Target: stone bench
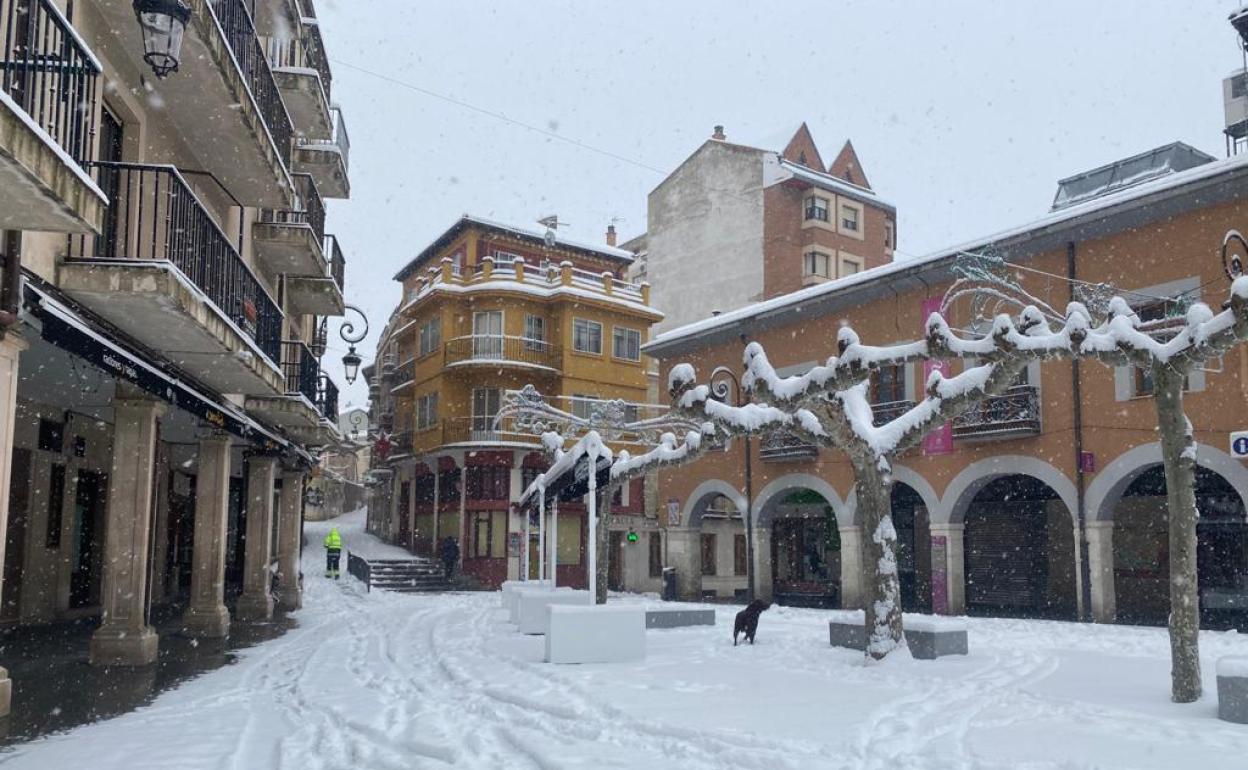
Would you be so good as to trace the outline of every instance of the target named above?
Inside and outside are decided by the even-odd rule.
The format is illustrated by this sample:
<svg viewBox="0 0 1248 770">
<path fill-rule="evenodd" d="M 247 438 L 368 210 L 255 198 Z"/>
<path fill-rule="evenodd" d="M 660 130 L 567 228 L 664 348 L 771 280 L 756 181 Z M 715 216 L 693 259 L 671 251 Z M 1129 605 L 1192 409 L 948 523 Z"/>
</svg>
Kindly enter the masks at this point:
<svg viewBox="0 0 1248 770">
<path fill-rule="evenodd" d="M 707 609 L 659 608 L 661 609 L 646 609 L 645 614 L 645 628 L 650 629 L 666 629 L 693 626 L 715 625 L 716 619 L 715 609 Z"/>
<path fill-rule="evenodd" d="M 966 625 L 958 620 L 933 616 L 915 615 L 904 617 L 904 635 L 912 656 L 916 659 L 929 660 L 948 655 L 965 655 L 969 653 Z M 830 645 L 862 651 L 866 649 L 868 637 L 864 613 L 860 611 L 838 611 L 829 622 Z"/>
<path fill-rule="evenodd" d="M 642 607 L 605 605 L 583 606 L 571 606 L 564 604 L 551 604 L 546 607 L 548 627 L 545 657 L 546 662 L 562 664 L 631 662 L 645 659 L 646 633 L 645 611 Z"/>
<path fill-rule="evenodd" d="M 516 623 L 521 634 L 534 635 L 546 634 L 548 629 L 548 619 L 547 608 L 553 605 L 569 605 L 590 606 L 590 592 L 569 589 L 523 591 L 518 594 Z"/>
<path fill-rule="evenodd" d="M 1221 720 L 1248 725 L 1248 657 L 1224 657 L 1218 660 L 1217 667 L 1218 715 Z"/>
<path fill-rule="evenodd" d="M 509 622 L 518 623 L 519 597 L 523 594 L 537 592 L 550 592 L 556 590 L 572 590 L 567 588 L 554 589 L 545 581 L 528 581 L 530 582 L 510 587 L 504 599 Z"/>
</svg>

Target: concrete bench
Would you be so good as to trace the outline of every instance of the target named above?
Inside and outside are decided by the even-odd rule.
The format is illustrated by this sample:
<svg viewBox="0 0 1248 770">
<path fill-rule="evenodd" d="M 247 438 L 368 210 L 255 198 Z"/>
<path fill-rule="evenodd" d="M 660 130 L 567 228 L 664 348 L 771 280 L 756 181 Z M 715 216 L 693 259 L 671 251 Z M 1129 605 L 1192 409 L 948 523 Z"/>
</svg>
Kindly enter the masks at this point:
<svg viewBox="0 0 1248 770">
<path fill-rule="evenodd" d="M 535 581 L 507 581 L 502 584 L 501 593 L 501 606 L 507 611 L 509 621 L 515 623 L 516 597 L 520 591 L 550 589 L 549 580 Z"/>
<path fill-rule="evenodd" d="M 1221 720 L 1248 725 L 1248 657 L 1224 657 L 1218 660 L 1217 667 L 1218 715 Z"/>
<path fill-rule="evenodd" d="M 590 602 L 589 592 L 568 589 L 522 591 L 518 594 L 516 623 L 521 634 L 539 635 L 547 633 L 548 616 L 547 608 L 552 605 L 570 605 L 589 606 Z"/>
<path fill-rule="evenodd" d="M 645 611 L 642 607 L 605 605 L 585 606 L 573 606 L 553 603 L 546 608 L 549 629 L 546 636 L 545 661 L 552 663 L 566 664 L 581 663 L 609 663 L 639 661 L 645 659 Z"/>
<path fill-rule="evenodd" d="M 912 615 L 903 618 L 905 640 L 914 659 L 930 660 L 949 655 L 965 655 L 969 653 L 967 630 L 963 621 L 932 616 Z M 863 611 L 837 611 L 829 623 L 830 645 L 862 651 L 866 649 L 868 635 Z"/>
<path fill-rule="evenodd" d="M 666 629 L 691 626 L 715 625 L 716 619 L 715 610 L 705 609 L 659 608 L 661 609 L 646 609 L 645 614 L 645 625 L 647 629 Z"/>
</svg>

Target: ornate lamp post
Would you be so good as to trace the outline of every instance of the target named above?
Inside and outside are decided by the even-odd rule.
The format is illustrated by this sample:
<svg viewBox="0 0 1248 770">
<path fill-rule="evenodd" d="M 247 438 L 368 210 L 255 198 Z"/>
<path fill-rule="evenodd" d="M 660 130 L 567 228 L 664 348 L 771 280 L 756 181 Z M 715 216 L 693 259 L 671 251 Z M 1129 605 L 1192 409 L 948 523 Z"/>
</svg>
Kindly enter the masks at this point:
<svg viewBox="0 0 1248 770">
<path fill-rule="evenodd" d="M 353 384 L 357 377 L 362 360 L 356 351 L 355 344 L 362 341 L 368 334 L 368 318 L 358 307 L 348 304 L 344 307 L 360 315 L 363 326 L 362 330 L 356 333 L 354 321 L 345 320 L 340 327 L 339 331 L 341 338 L 349 344 L 349 351 L 343 356 L 344 376 L 348 385 Z"/>
<path fill-rule="evenodd" d="M 134 0 L 133 7 L 143 35 L 144 49 L 144 59 L 152 68 L 157 78 L 164 80 L 170 73 L 178 70 L 181 51 L 186 26 L 191 16 L 191 8 L 182 0 Z"/>
<path fill-rule="evenodd" d="M 752 449 L 750 436 L 747 432 L 744 437 L 744 474 L 746 505 L 743 515 L 746 531 L 747 579 L 747 600 L 753 602 L 756 596 L 754 546 L 752 511 L 753 498 L 752 483 Z M 714 398 L 726 402 L 731 394 L 733 397 L 733 405 L 738 407 L 746 405 L 747 401 L 738 376 L 727 366 L 719 366 L 711 373 L 709 381 Z"/>
</svg>

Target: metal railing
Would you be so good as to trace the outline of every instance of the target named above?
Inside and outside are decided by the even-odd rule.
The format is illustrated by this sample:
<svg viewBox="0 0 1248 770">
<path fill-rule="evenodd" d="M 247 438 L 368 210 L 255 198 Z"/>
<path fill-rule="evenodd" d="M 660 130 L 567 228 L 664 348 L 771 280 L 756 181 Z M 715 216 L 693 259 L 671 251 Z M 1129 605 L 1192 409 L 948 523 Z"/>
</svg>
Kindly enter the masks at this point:
<svg viewBox="0 0 1248 770">
<path fill-rule="evenodd" d="M 322 415 L 331 421 L 337 423 L 338 417 L 338 406 L 339 392 L 337 387 L 326 373 L 322 372 L 318 380 L 318 389 L 315 403 Z"/>
<path fill-rule="evenodd" d="M 333 278 L 340 291 L 344 289 L 345 275 L 345 260 L 337 238 L 333 235 L 326 235 L 324 242 L 324 252 L 329 262 L 329 277 Z"/>
<path fill-rule="evenodd" d="M 260 215 L 260 221 L 283 224 L 308 224 L 319 241 L 323 241 L 326 237 L 325 231 L 326 213 L 324 202 L 311 175 L 303 173 L 293 173 L 292 177 L 296 194 L 291 210 L 262 209 Z"/>
<path fill-rule="evenodd" d="M 331 90 L 331 73 L 318 23 L 311 17 L 304 17 L 301 23 L 299 32 L 291 37 L 277 38 L 268 38 L 269 61 L 272 69 L 289 68 L 312 69 L 318 73 L 325 98 L 329 101 Z"/>
<path fill-rule="evenodd" d="M 102 232 L 97 236 L 69 235 L 68 258 L 123 261 L 160 260 L 172 263 L 275 364 L 280 360 L 283 316 L 279 306 L 239 255 L 237 249 L 191 188 L 184 176 L 174 166 L 121 163 L 89 162 L 84 165 L 110 200 Z"/>
<path fill-rule="evenodd" d="M 955 419 L 952 430 L 955 437 L 999 438 L 1040 433 L 1041 427 L 1041 417 L 1038 387 L 1030 385 L 1013 386 L 1001 395 L 987 398 L 974 408 Z"/>
<path fill-rule="evenodd" d="M 309 17 L 301 25 L 304 32 L 303 40 L 305 65 L 314 68 L 318 72 L 326 98 L 330 100 L 331 92 L 332 77 L 328 59 L 319 26 L 314 17 Z"/>
<path fill-rule="evenodd" d="M 391 449 L 390 456 L 409 455 L 412 453 L 413 444 L 412 439 L 414 434 L 409 430 L 402 430 L 391 435 Z"/>
<path fill-rule="evenodd" d="M 333 128 L 331 137 L 328 141 L 321 139 L 304 137 L 299 139 L 299 146 L 313 149 L 328 149 L 335 150 L 341 157 L 344 171 L 349 171 L 350 141 L 341 109 L 336 105 L 331 107 Z"/>
<path fill-rule="evenodd" d="M 211 0 L 208 5 L 222 30 L 236 62 L 266 125 L 284 166 L 288 164 L 294 133 L 292 123 L 281 97 L 264 50 L 258 38 L 252 17 L 245 0 Z"/>
<path fill-rule="evenodd" d="M 516 443 L 536 446 L 540 445 L 540 437 L 528 431 L 519 430 L 511 417 L 505 417 L 496 425 L 495 416 L 483 417 L 479 416 L 446 419 L 442 420 L 442 432 L 443 444 L 485 443 Z"/>
<path fill-rule="evenodd" d="M 911 409 L 915 406 L 915 402 L 908 400 L 901 400 L 897 401 L 876 403 L 872 405 L 872 409 L 874 417 L 874 425 L 878 427 L 890 422 Z"/>
<path fill-rule="evenodd" d="M 785 461 L 794 461 L 810 459 L 818 456 L 818 447 L 785 430 L 778 430 L 764 435 L 760 443 L 759 455 L 761 460 L 774 462 Z"/>
<path fill-rule="evenodd" d="M 358 579 L 366 585 L 366 592 L 371 592 L 371 565 L 367 560 L 348 551 L 347 556 L 347 570 L 350 575 Z"/>
<path fill-rule="evenodd" d="M 561 351 L 548 341 L 513 336 L 493 335 L 471 335 L 448 340 L 444 346 L 444 363 L 448 365 L 466 362 L 500 362 L 517 363 L 545 367 L 557 370 L 561 368 Z"/>
<path fill-rule="evenodd" d="M 319 367 L 318 362 L 306 344 L 300 341 L 288 341 L 282 342 L 282 365 L 286 392 L 290 395 L 303 394 L 311 404 L 316 404 L 318 399 L 318 379 Z"/>
<path fill-rule="evenodd" d="M 394 383 L 392 390 L 398 389 L 401 386 L 411 383 L 414 379 L 415 359 L 410 359 L 395 369 L 392 380 Z"/>
<path fill-rule="evenodd" d="M 0 76 L 3 80 L 0 86 L 74 160 L 81 162 L 89 157 L 95 130 L 97 83 L 101 65 L 61 12 L 50 0 L 0 0 Z"/>
</svg>

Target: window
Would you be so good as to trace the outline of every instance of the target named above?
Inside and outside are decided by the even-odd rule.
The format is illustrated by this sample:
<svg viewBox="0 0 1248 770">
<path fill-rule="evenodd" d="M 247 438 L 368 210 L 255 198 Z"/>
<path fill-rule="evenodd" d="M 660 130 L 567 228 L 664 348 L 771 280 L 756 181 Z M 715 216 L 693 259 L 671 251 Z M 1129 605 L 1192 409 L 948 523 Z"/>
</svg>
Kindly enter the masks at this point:
<svg viewBox="0 0 1248 770">
<path fill-rule="evenodd" d="M 613 357 L 630 361 L 640 361 L 640 331 L 633 329 L 615 326 L 613 330 Z"/>
<path fill-rule="evenodd" d="M 543 472 L 543 469 L 535 467 L 523 467 L 521 476 L 522 480 L 522 490 L 527 490 L 541 473 Z"/>
<path fill-rule="evenodd" d="M 879 367 L 873 378 L 873 403 L 880 404 L 901 401 L 906 399 L 905 386 L 905 370 L 904 365 L 887 365 Z"/>
<path fill-rule="evenodd" d="M 546 321 L 545 317 L 529 314 L 525 315 L 524 342 L 526 349 L 543 352 L 547 350 Z"/>
<path fill-rule="evenodd" d="M 745 534 L 736 534 L 734 537 L 734 575 L 739 576 L 743 576 L 748 574 L 748 554 Z"/>
<path fill-rule="evenodd" d="M 472 427 L 473 440 L 488 440 L 493 432 L 494 428 L 494 418 L 500 408 L 501 391 L 496 388 L 477 388 L 473 390 Z"/>
<path fill-rule="evenodd" d="M 716 557 L 716 534 L 702 534 L 701 539 L 702 563 L 702 576 L 713 576 L 717 575 Z"/>
<path fill-rule="evenodd" d="M 469 466 L 466 471 L 467 499 L 475 501 L 487 500 L 492 501 L 498 500 L 505 501 L 510 498 L 510 468 L 506 466 Z"/>
<path fill-rule="evenodd" d="M 473 544 L 472 557 L 477 558 L 500 558 L 504 556 L 505 544 L 505 512 L 478 512 L 473 514 Z"/>
<path fill-rule="evenodd" d="M 602 345 L 603 327 L 601 323 L 583 319 L 574 319 L 573 338 L 574 351 L 596 355 L 602 355 Z"/>
<path fill-rule="evenodd" d="M 435 478 L 433 474 L 425 474 L 414 477 L 413 486 L 415 490 L 414 503 L 419 506 L 428 506 L 433 504 L 434 500 L 434 491 Z"/>
<path fill-rule="evenodd" d="M 38 446 L 39 450 L 59 453 L 63 453 L 64 424 L 46 419 L 40 419 L 39 424 Z"/>
<path fill-rule="evenodd" d="M 593 404 L 598 401 L 596 396 L 585 394 L 573 394 L 571 401 L 571 410 L 574 415 L 582 419 L 589 419 L 593 409 Z"/>
<path fill-rule="evenodd" d="M 417 402 L 416 430 L 422 430 L 433 427 L 438 422 L 438 392 L 433 392 L 418 397 Z"/>
<path fill-rule="evenodd" d="M 440 346 L 441 329 L 440 318 L 433 318 L 421 326 L 419 334 L 419 357 L 424 357 L 430 355 L 438 350 Z"/>
<path fill-rule="evenodd" d="M 60 545 L 66 476 L 66 465 L 58 463 L 51 464 L 49 483 L 48 506 L 48 519 L 45 542 L 48 549 L 58 549 Z"/>
<path fill-rule="evenodd" d="M 890 249 L 894 247 L 895 243 L 895 223 L 890 220 L 886 220 L 885 224 L 884 241 L 885 247 Z"/>
<path fill-rule="evenodd" d="M 484 311 L 473 313 L 473 358 L 497 359 L 503 357 L 503 313 L 499 311 Z"/>
<path fill-rule="evenodd" d="M 439 504 L 458 502 L 460 499 L 460 471 L 456 469 L 439 470 L 438 477 Z"/>
<path fill-rule="evenodd" d="M 858 273 L 862 270 L 862 263 L 857 258 L 841 257 L 840 262 L 839 277 L 844 277 Z"/>
<path fill-rule="evenodd" d="M 661 577 L 663 565 L 662 560 L 662 536 L 660 532 L 656 531 L 649 532 L 649 576 L 653 578 Z"/>
<path fill-rule="evenodd" d="M 1232 78 L 1231 83 L 1231 98 L 1236 99 L 1242 98 L 1248 95 L 1248 74 L 1241 74 Z"/>
<path fill-rule="evenodd" d="M 831 277 L 830 266 L 830 258 L 828 254 L 813 251 L 804 254 L 804 275 L 810 276 Z"/>
<path fill-rule="evenodd" d="M 841 229 L 852 232 L 858 232 L 860 227 L 860 211 L 855 207 L 844 204 L 841 208 Z"/>
<path fill-rule="evenodd" d="M 817 196 L 809 196 L 805 202 L 805 220 L 816 220 L 825 222 L 829 221 L 829 203 L 828 199 Z"/>
<path fill-rule="evenodd" d="M 495 263 L 495 267 L 505 266 L 509 266 L 517 260 L 523 261 L 524 257 L 517 253 L 499 249 L 495 249 L 492 255 Z"/>
</svg>

